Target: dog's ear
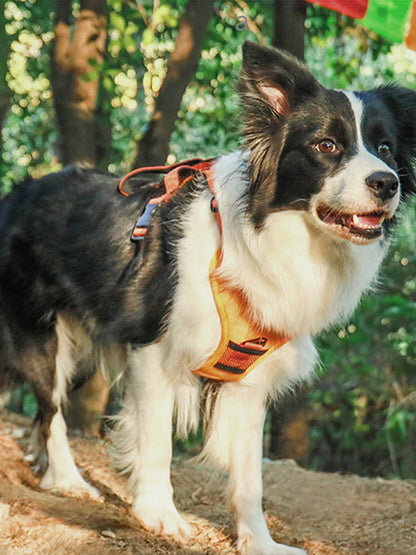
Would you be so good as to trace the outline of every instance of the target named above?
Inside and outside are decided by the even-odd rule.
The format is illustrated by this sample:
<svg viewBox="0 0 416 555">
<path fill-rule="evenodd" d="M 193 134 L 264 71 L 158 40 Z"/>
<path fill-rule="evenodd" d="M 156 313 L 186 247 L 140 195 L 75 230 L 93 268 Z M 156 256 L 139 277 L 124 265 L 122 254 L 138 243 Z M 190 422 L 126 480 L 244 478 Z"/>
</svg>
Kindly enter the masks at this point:
<svg viewBox="0 0 416 555">
<path fill-rule="evenodd" d="M 398 137 L 398 142 L 397 153 L 395 157 L 398 164 L 398 173 L 400 178 L 402 193 L 404 197 L 410 193 L 416 193 L 416 177 L 415 173 L 416 153 L 416 91 L 393 85 L 377 89 L 377 93 L 392 114 L 394 123 L 397 127 Z"/>
<path fill-rule="evenodd" d="M 285 125 L 293 112 L 301 109 L 304 102 L 316 96 L 323 89 L 305 65 L 292 55 L 284 51 L 268 48 L 246 41 L 243 46 L 243 66 L 239 88 L 243 116 L 245 123 L 244 133 L 248 152 L 250 187 L 250 212 L 256 225 L 262 225 L 267 208 L 275 193 L 277 163 L 284 143 Z"/>
<path fill-rule="evenodd" d="M 256 126 L 261 128 L 265 123 L 267 127 L 272 123 L 284 118 L 303 100 L 315 94 L 321 87 L 306 66 L 295 57 L 285 51 L 268 48 L 246 40 L 243 46 L 243 67 L 239 90 L 242 100 L 242 105 L 246 121 L 249 127 Z"/>
</svg>

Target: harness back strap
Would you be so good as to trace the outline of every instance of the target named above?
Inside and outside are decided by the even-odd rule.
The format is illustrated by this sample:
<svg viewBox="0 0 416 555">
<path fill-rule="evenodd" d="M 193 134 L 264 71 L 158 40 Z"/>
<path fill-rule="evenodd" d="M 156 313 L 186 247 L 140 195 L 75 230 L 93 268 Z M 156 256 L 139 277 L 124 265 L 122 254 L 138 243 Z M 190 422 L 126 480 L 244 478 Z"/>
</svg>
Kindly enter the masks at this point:
<svg viewBox="0 0 416 555">
<path fill-rule="evenodd" d="M 146 236 L 148 227 L 150 223 L 152 214 L 155 208 L 162 203 L 170 200 L 174 194 L 188 182 L 192 180 L 199 171 L 204 174 L 209 183 L 212 181 L 212 172 L 211 167 L 214 159 L 205 160 L 196 158 L 168 166 L 155 166 L 139 168 L 131 171 L 121 179 L 118 185 L 118 191 L 124 196 L 128 197 L 131 193 L 126 192 L 124 188 L 127 180 L 134 176 L 141 175 L 148 173 L 159 174 L 165 174 L 161 182 L 158 186 L 162 191 L 161 195 L 150 199 L 147 203 L 143 212 L 137 220 L 131 235 L 131 240 L 135 242 L 140 241 Z"/>
</svg>

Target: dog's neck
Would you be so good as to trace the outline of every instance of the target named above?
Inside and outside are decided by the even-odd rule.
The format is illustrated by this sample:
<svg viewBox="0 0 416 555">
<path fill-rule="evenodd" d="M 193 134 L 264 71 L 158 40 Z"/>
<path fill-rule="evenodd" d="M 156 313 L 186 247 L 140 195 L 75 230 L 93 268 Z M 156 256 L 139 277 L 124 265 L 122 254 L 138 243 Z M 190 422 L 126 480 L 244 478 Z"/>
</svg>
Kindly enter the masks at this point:
<svg viewBox="0 0 416 555">
<path fill-rule="evenodd" d="M 223 223 L 223 255 L 222 274 L 232 283 L 244 291 L 250 301 L 255 318 L 263 322 L 266 327 L 294 336 L 306 333 L 314 334 L 340 320 L 347 318 L 353 311 L 362 293 L 370 287 L 386 250 L 386 242 L 378 241 L 366 246 L 358 246 L 315 228 L 312 219 L 306 210 L 290 210 L 270 213 L 267 217 L 263 229 L 256 230 L 247 212 L 247 197 L 249 185 L 247 176 L 245 156 L 237 152 L 219 159 L 215 167 L 215 173 L 218 203 Z"/>
</svg>

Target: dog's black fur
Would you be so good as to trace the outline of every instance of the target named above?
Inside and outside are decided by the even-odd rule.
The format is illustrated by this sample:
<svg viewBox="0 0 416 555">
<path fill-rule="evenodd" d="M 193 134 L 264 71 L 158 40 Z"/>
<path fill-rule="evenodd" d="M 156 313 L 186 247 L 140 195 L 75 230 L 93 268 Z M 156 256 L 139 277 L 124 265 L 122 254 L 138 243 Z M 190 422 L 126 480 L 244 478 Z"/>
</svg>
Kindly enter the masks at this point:
<svg viewBox="0 0 416 555">
<path fill-rule="evenodd" d="M 175 284 L 175 244 L 182 232 L 175 222 L 179 211 L 186 210 L 187 202 L 198 185 L 180 192 L 169 204 L 165 203 L 156 209 L 150 225 L 152 230 L 142 252 L 140 243 L 132 243 L 129 239 L 134 222 L 149 198 L 157 195 L 158 189 L 153 186 L 145 187 L 138 193 L 126 198 L 117 193 L 118 178 L 101 172 L 78 168 L 69 168 L 62 171 L 19 186 L 3 202 L 0 214 L 0 256 L 1 316 L 4 329 L 11 333 L 7 341 L 2 335 L 2 346 L 6 351 L 12 349 L 17 356 L 24 351 L 25 335 L 29 336 L 34 332 L 47 334 L 52 331 L 56 312 L 68 310 L 74 313 L 97 339 L 141 344 L 153 341 L 162 332 L 164 319 L 170 305 Z M 162 282 L 155 279 L 161 275 L 165 276 Z"/>
<path fill-rule="evenodd" d="M 26 180 L 2 201 L 0 216 L 0 345 L 2 378 L 25 379 L 32 385 L 38 408 L 37 420 L 41 422 L 43 441 L 47 439 L 49 422 L 55 411 L 50 395 L 54 385 L 57 342 L 55 333 L 56 313 L 69 311 L 80 321 L 96 341 L 126 343 L 133 345 L 145 344 L 155 340 L 163 331 L 171 304 L 177 278 L 175 249 L 182 232 L 176 221 L 198 189 L 207 186 L 204 182 L 195 182 L 155 210 L 149 229 L 149 239 L 143 244 L 130 242 L 132 227 L 149 199 L 161 193 L 158 184 L 144 182 L 128 183 L 134 194 L 126 198 L 117 192 L 118 177 L 94 170 L 72 167 L 36 180 Z"/>
</svg>

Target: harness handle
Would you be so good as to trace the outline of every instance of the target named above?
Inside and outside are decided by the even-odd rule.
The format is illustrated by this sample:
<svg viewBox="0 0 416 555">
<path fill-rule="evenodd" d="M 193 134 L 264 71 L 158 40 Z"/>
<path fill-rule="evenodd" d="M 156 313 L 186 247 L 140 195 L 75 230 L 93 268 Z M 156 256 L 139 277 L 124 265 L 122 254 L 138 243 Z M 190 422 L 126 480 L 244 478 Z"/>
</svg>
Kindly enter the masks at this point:
<svg viewBox="0 0 416 555">
<path fill-rule="evenodd" d="M 151 198 L 147 203 L 144 210 L 136 221 L 131 237 L 131 241 L 138 241 L 143 239 L 146 235 L 153 211 L 158 205 L 169 200 L 177 190 L 193 179 L 197 172 L 201 172 L 205 177 L 212 195 L 210 207 L 216 218 L 221 236 L 222 236 L 222 225 L 214 190 L 213 185 L 213 175 L 212 164 L 213 158 L 205 159 L 195 158 L 167 166 L 157 166 L 145 167 L 132 170 L 122 178 L 117 187 L 119 193 L 128 198 L 131 194 L 123 190 L 123 186 L 129 178 L 135 175 L 149 173 L 156 173 L 165 174 L 161 182 L 156 187 L 164 186 L 164 192 L 159 196 Z"/>
<path fill-rule="evenodd" d="M 208 165 L 212 159 L 205 160 L 200 158 L 195 158 L 167 166 L 165 165 L 145 167 L 132 170 L 123 177 L 118 184 L 117 188 L 118 192 L 127 197 L 132 194 L 123 190 L 123 186 L 130 177 L 140 174 L 152 173 L 167 174 L 176 169 L 186 168 L 199 171 L 203 171 L 204 167 L 208 167 Z M 167 190 L 167 183 L 166 188 Z"/>
</svg>

